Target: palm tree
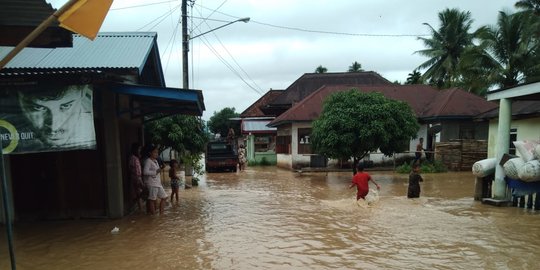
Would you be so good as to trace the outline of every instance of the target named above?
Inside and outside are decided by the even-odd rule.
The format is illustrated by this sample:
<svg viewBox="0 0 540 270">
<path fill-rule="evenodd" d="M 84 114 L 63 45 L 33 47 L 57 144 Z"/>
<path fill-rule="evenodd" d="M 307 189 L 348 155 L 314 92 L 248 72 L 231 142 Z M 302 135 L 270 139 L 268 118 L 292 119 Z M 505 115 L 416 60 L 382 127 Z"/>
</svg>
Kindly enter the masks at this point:
<svg viewBox="0 0 540 270">
<path fill-rule="evenodd" d="M 322 66 L 323 65 L 319 65 L 315 70 L 315 73 L 325 73 L 327 72 L 327 68 Z"/>
<path fill-rule="evenodd" d="M 464 63 L 468 63 L 469 66 L 476 66 L 481 65 L 486 72 L 488 80 L 492 83 L 502 87 L 508 87 L 517 85 L 518 83 L 537 80 L 540 74 L 540 64 L 538 52 L 540 48 L 538 40 L 534 34 L 538 27 L 532 17 L 524 13 L 507 14 L 506 12 L 500 10 L 496 26 L 488 26 L 479 30 L 479 35 L 481 42 L 477 49 L 472 51 L 471 55 L 466 57 Z"/>
<path fill-rule="evenodd" d="M 362 68 L 361 64 L 356 61 L 354 62 L 353 62 L 351 66 L 349 66 L 348 72 L 360 72 L 365 71 Z"/>
<path fill-rule="evenodd" d="M 534 14 L 539 15 L 540 15 L 540 0 L 520 0 L 515 3 L 515 7 L 526 11 L 532 11 Z"/>
<path fill-rule="evenodd" d="M 470 32 L 472 21 L 470 12 L 463 12 L 456 9 L 446 9 L 439 13 L 440 26 L 437 30 L 427 23 L 423 23 L 431 29 L 432 37 L 428 38 L 419 37 L 418 39 L 422 40 L 427 49 L 415 52 L 431 58 L 420 65 L 417 69 L 427 69 L 422 76 L 422 80 L 428 81 L 440 88 L 450 87 L 456 85 L 460 78 L 460 72 L 458 64 L 466 48 L 473 45 L 473 36 Z"/>
<path fill-rule="evenodd" d="M 409 73 L 407 78 L 405 84 L 422 84 L 423 82 L 421 78 L 421 73 L 415 69 L 412 73 Z"/>
</svg>

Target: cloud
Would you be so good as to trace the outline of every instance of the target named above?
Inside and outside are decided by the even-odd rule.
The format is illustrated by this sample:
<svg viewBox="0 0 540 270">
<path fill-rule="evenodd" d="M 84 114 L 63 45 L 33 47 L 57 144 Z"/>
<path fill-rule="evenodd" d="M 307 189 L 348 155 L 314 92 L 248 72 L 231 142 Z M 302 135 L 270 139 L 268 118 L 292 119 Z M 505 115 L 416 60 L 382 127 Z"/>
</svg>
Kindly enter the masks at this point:
<svg viewBox="0 0 540 270">
<path fill-rule="evenodd" d="M 375 71 L 391 81 L 405 81 L 408 74 L 427 59 L 413 53 L 424 48 L 415 35 L 429 34 L 428 29 L 423 23 L 428 23 L 437 29 L 439 21 L 437 13 L 446 8 L 456 8 L 470 12 L 474 20 L 473 29 L 486 24 L 495 24 L 498 11 L 505 9 L 513 10 L 514 1 L 500 0 L 481 1 L 461 0 L 409 0 L 364 0 L 360 1 L 340 0 L 276 0 L 270 1 L 250 0 L 204 1 L 198 0 L 189 11 L 191 16 L 190 27 L 198 26 L 193 35 L 214 29 L 242 17 L 251 17 L 250 23 L 237 22 L 195 39 L 190 43 L 190 87 L 203 90 L 206 108 L 203 118 L 208 119 L 215 112 L 227 107 L 235 107 L 237 112 L 243 111 L 269 89 L 284 89 L 305 73 L 312 73 L 320 64 L 332 72 L 344 72 L 355 60 L 362 64 L 363 69 Z M 155 0 L 115 0 L 101 31 L 158 31 L 158 42 L 167 85 L 171 87 L 182 87 L 181 34 L 179 0 L 167 2 Z M 58 7 L 66 1 L 54 0 L 53 6 Z M 392 37 L 379 35 L 413 35 L 404 37 Z M 208 17 L 207 22 L 199 19 Z M 141 5 L 145 6 L 124 9 Z"/>
</svg>

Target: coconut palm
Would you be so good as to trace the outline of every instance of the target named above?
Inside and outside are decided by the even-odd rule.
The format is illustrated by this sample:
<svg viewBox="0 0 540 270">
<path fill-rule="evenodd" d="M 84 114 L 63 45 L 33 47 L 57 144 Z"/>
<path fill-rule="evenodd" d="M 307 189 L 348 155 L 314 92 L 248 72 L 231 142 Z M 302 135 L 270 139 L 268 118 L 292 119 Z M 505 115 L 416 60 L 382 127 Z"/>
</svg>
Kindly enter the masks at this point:
<svg viewBox="0 0 540 270">
<path fill-rule="evenodd" d="M 463 12 L 457 9 L 446 9 L 438 14 L 440 25 L 439 29 L 434 28 L 429 24 L 423 23 L 429 27 L 432 34 L 430 38 L 419 37 L 418 39 L 422 40 L 427 49 L 415 52 L 431 58 L 420 65 L 417 69 L 427 69 L 422 76 L 423 81 L 428 81 L 440 88 L 450 87 L 456 85 L 460 78 L 459 62 L 466 48 L 473 45 L 473 41 L 474 33 L 470 33 L 472 21 L 470 12 Z"/>
<path fill-rule="evenodd" d="M 515 7 L 519 9 L 527 11 L 531 11 L 536 14 L 539 15 L 540 15 L 540 0 L 520 0 L 515 3 Z"/>
<path fill-rule="evenodd" d="M 349 66 L 348 72 L 361 72 L 365 70 L 362 69 L 362 65 L 356 61 L 354 62 L 353 62 L 351 66 Z"/>
<path fill-rule="evenodd" d="M 500 10 L 496 26 L 487 26 L 478 31 L 481 42 L 477 49 L 473 51 L 471 55 L 466 57 L 464 63 L 470 66 L 482 66 L 486 73 L 489 81 L 501 87 L 510 87 L 522 82 L 537 80 L 540 73 L 540 63 L 538 55 L 539 43 L 534 34 L 538 27 L 533 18 L 525 13 L 508 14 Z"/>
<path fill-rule="evenodd" d="M 325 73 L 327 72 L 327 68 L 322 66 L 323 65 L 319 65 L 315 70 L 315 73 Z"/>
<path fill-rule="evenodd" d="M 409 73 L 407 78 L 405 84 L 421 84 L 423 83 L 421 77 L 422 74 L 418 71 L 416 69 L 411 73 Z"/>
</svg>

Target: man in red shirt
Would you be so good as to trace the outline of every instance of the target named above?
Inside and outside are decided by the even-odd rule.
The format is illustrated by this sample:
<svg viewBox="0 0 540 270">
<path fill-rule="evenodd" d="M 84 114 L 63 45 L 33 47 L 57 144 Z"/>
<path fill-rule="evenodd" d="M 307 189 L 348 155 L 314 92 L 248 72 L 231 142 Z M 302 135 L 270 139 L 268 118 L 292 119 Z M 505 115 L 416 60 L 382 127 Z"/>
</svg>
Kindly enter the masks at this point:
<svg viewBox="0 0 540 270">
<path fill-rule="evenodd" d="M 375 185 L 379 191 L 380 187 L 371 177 L 368 173 L 363 172 L 363 165 L 359 164 L 357 173 L 353 176 L 352 182 L 350 186 L 349 185 L 349 189 L 355 186 L 357 186 L 357 200 L 361 199 L 365 200 L 365 196 L 369 193 L 369 183 L 367 182 L 372 181 Z"/>
</svg>

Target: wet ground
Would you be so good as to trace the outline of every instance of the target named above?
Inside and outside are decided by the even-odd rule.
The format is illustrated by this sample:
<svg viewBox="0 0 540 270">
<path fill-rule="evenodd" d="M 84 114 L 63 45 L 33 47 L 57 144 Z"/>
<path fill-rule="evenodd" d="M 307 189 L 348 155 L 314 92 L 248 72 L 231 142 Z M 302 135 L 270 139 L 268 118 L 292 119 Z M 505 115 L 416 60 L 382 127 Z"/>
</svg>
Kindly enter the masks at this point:
<svg viewBox="0 0 540 270">
<path fill-rule="evenodd" d="M 473 200 L 474 176 L 470 173 L 423 174 L 421 199 L 406 199 L 408 176 L 383 172 L 369 172 L 382 187 L 378 196 L 370 196 L 371 205 L 355 202 L 355 190 L 347 189 L 351 178 L 351 172 L 329 173 L 297 173 L 270 167 L 249 167 L 246 171 L 235 173 L 216 173 L 203 176 L 198 187 L 180 191 L 180 204 L 167 205 L 164 216 L 150 216 L 136 213 L 121 220 L 88 220 L 15 224 L 14 235 L 17 269 L 540 269 L 540 212 L 515 208 L 502 208 L 482 204 Z M 9 256 L 4 227 L 0 236 L 0 269 L 10 269 Z M 110 233 L 114 227 L 120 228 L 117 234 Z"/>
</svg>

